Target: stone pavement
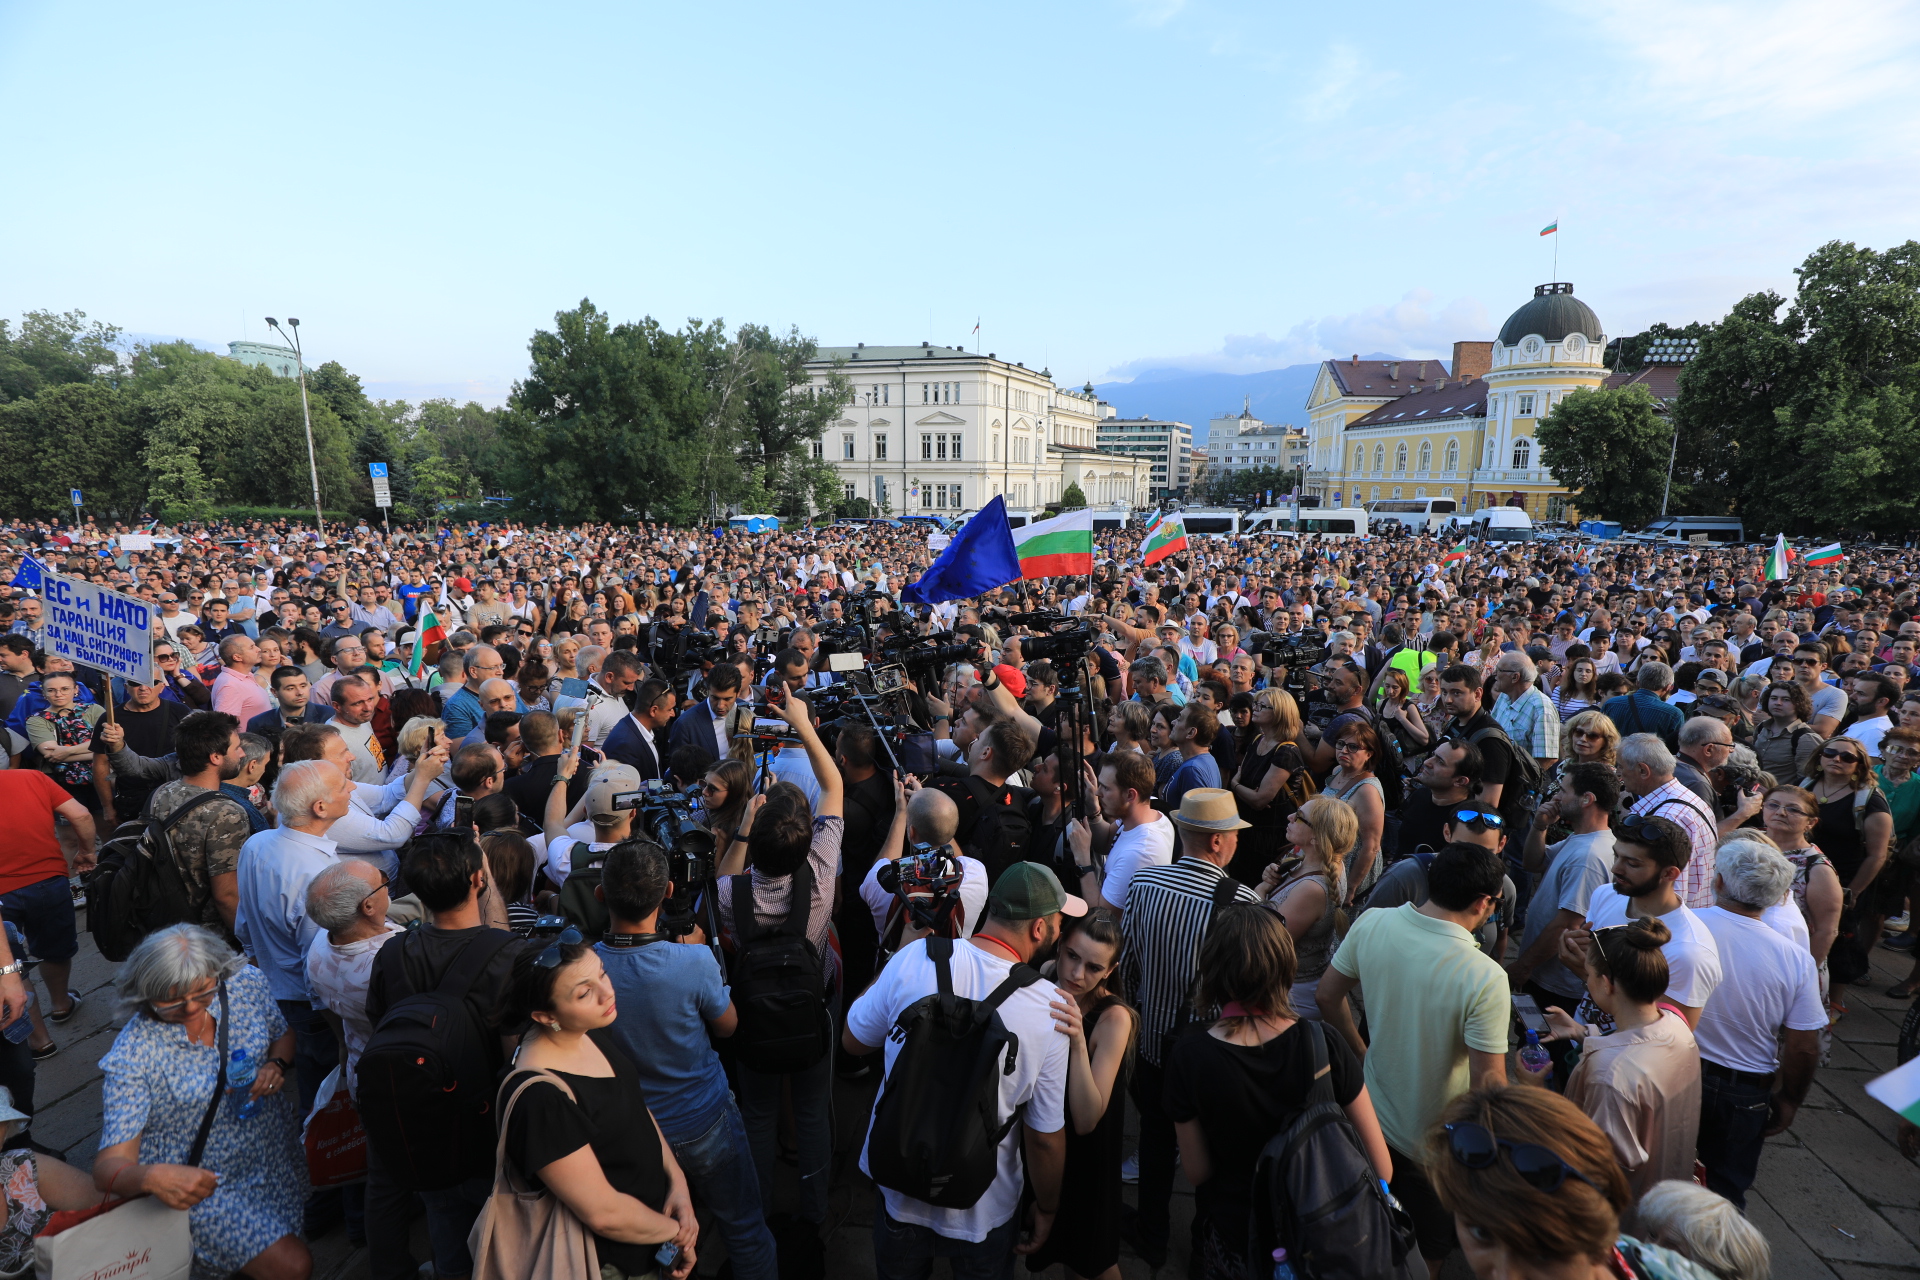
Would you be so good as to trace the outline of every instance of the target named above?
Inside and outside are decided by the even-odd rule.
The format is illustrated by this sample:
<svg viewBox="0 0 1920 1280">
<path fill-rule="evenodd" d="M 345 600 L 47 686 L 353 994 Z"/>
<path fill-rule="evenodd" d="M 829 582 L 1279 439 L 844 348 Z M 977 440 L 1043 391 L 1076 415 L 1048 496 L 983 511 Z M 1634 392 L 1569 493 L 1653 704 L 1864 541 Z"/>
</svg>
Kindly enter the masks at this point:
<svg viewBox="0 0 1920 1280">
<path fill-rule="evenodd" d="M 1773 1244 L 1775 1280 L 1920 1280 L 1920 1169 L 1900 1155 L 1895 1144 L 1897 1117 L 1864 1094 L 1865 1081 L 1895 1066 L 1895 1041 L 1907 1006 L 1885 997 L 1884 989 L 1905 978 L 1910 962 L 1904 955 L 1877 949 L 1874 984 L 1844 990 L 1848 1011 L 1837 1027 L 1831 1065 L 1821 1070 L 1792 1131 L 1770 1140 L 1750 1202 L 1749 1214 Z M 89 1168 L 97 1145 L 100 1120 L 100 1074 L 96 1065 L 120 1025 L 109 985 L 113 971 L 84 934 L 73 980 L 87 1000 L 77 1019 L 53 1030 L 61 1052 L 38 1066 L 35 1135 L 39 1142 L 64 1151 L 72 1164 Z M 835 1119 L 839 1151 L 831 1200 L 828 1273 L 835 1280 L 866 1280 L 873 1275 L 870 1237 L 874 1200 L 871 1186 L 856 1167 L 857 1154 L 876 1087 L 873 1079 L 837 1085 Z M 316 1280 L 367 1275 L 366 1250 L 350 1248 L 338 1227 L 314 1243 Z M 1174 1255 L 1161 1276 L 1183 1276 L 1193 1194 L 1182 1181 L 1174 1200 Z M 700 1273 L 711 1277 L 725 1254 L 717 1239 L 704 1240 Z M 1125 1280 L 1148 1280 L 1148 1268 L 1123 1247 L 1121 1267 Z M 797 1184 L 790 1164 L 780 1171 L 779 1201 L 791 1205 Z M 1445 1273 L 1448 1280 L 1465 1280 L 1468 1274 L 1457 1252 Z M 414 1253 L 425 1259 L 424 1225 L 416 1223 Z"/>
</svg>

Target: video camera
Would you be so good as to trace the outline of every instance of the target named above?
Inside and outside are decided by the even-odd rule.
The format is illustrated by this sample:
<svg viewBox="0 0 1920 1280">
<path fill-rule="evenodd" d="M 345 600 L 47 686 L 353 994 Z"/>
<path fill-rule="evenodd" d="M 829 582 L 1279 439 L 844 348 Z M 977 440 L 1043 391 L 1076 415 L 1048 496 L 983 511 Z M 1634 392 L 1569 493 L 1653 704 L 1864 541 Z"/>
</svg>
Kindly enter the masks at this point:
<svg viewBox="0 0 1920 1280">
<path fill-rule="evenodd" d="M 1071 618 L 1054 610 L 1012 614 L 1009 619 L 1012 624 L 1032 628 L 1045 628 L 1045 634 L 1030 635 L 1019 638 L 1021 656 L 1028 661 L 1049 660 L 1056 665 L 1078 661 L 1090 652 L 1096 640 L 1096 636 L 1088 620 Z"/>
<path fill-rule="evenodd" d="M 621 793 L 614 802 L 616 808 L 638 808 L 640 828 L 665 852 L 673 893 L 662 903 L 660 930 L 674 937 L 686 936 L 695 926 L 695 906 L 715 877 L 715 840 L 697 818 L 691 799 L 661 779 L 648 779 L 638 792 Z"/>
<path fill-rule="evenodd" d="M 725 646 L 714 632 L 687 627 L 675 628 L 664 622 L 657 622 L 650 625 L 643 637 L 641 655 L 655 673 L 671 678 L 700 667 L 704 664 L 718 662 L 725 656 Z"/>
<path fill-rule="evenodd" d="M 899 665 L 915 676 L 956 663 L 975 661 L 979 653 L 978 644 L 956 641 L 955 633 L 947 631 L 923 636 L 895 633 L 882 638 L 880 657 L 886 662 Z"/>
<path fill-rule="evenodd" d="M 964 916 L 959 890 L 964 877 L 964 870 L 959 860 L 929 844 L 915 842 L 898 861 L 880 866 L 875 878 L 883 890 L 898 897 L 902 902 L 908 927 L 931 930 L 940 936 L 951 938 L 959 935 Z"/>
</svg>

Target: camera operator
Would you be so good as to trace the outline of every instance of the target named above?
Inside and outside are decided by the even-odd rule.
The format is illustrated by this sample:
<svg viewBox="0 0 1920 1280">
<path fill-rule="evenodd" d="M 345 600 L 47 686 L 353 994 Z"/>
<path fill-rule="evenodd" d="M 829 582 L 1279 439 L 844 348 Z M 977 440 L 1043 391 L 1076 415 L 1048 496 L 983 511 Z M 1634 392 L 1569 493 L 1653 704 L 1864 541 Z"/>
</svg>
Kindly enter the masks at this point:
<svg viewBox="0 0 1920 1280">
<path fill-rule="evenodd" d="M 777 690 L 784 690 L 790 695 L 801 695 L 801 691 L 809 685 L 809 660 L 807 654 L 794 646 L 780 650 L 773 660 L 773 664 L 763 682 L 763 689 L 770 693 Z"/>
<path fill-rule="evenodd" d="M 958 809 L 946 794 L 922 787 L 911 775 L 902 783 L 895 783 L 892 789 L 896 807 L 883 846 L 858 885 L 858 895 L 866 908 L 882 950 L 888 955 L 932 931 L 908 918 L 898 889 L 885 883 L 889 865 L 896 868 L 909 846 L 956 859 L 963 873 L 957 891 L 960 908 L 952 937 L 971 937 L 987 901 L 989 885 L 985 864 L 964 854 L 954 839 L 959 819 Z M 865 988 L 849 983 L 846 990 L 856 992 Z"/>
<path fill-rule="evenodd" d="M 567 832 L 573 818 L 566 801 L 568 785 L 579 766 L 578 753 L 570 746 L 556 769 L 543 816 L 543 828 L 547 843 L 545 867 L 549 879 L 556 885 L 564 883 L 576 859 L 590 859 L 632 836 L 634 809 L 614 809 L 614 796 L 633 789 L 638 780 L 623 768 L 592 783 L 581 805 L 593 827 L 592 841 L 583 841 Z"/>
<path fill-rule="evenodd" d="M 800 737 L 821 792 L 811 814 L 804 793 L 791 783 L 777 783 L 750 804 L 739 832 L 716 835 L 719 921 L 723 945 L 737 956 L 743 951 L 734 903 L 749 894 L 756 932 L 782 925 L 793 911 L 804 911 L 806 940 L 820 960 L 830 1012 L 839 963 L 829 944 L 843 832 L 843 787 L 838 769 L 814 729 L 806 703 L 790 698 L 773 710 Z M 738 1063 L 738 1097 L 760 1181 L 762 1205 L 773 1203 L 773 1179 L 779 1158 L 777 1135 L 783 1089 L 790 1090 L 797 1139 L 801 1192 L 800 1217 L 817 1230 L 825 1224 L 832 1148 L 830 1109 L 833 1058 L 824 1043 L 819 1061 L 799 1070 L 775 1075 Z M 795 902 L 795 874 L 805 868 L 806 901 Z M 742 1059 L 754 1030 L 751 1023 L 743 1029 Z"/>
<path fill-rule="evenodd" d="M 603 748 L 606 757 L 632 766 L 642 779 L 662 778 L 666 773 L 666 741 L 663 735 L 675 720 L 676 700 L 672 687 L 664 679 L 652 678 L 639 684 L 631 696 L 633 710 L 616 724 L 606 736 Z"/>
</svg>

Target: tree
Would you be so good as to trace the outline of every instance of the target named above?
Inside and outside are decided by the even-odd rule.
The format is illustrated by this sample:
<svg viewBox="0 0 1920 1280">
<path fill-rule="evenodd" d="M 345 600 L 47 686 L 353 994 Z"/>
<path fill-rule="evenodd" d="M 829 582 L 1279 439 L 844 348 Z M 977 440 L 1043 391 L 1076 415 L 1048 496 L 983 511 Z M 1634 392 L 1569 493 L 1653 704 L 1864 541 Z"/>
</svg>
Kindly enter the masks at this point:
<svg viewBox="0 0 1920 1280">
<path fill-rule="evenodd" d="M 18 333 L 13 332 L 10 321 L 0 320 L 0 403 L 30 398 L 49 386 L 92 382 L 101 370 L 117 366 L 120 329 L 97 322 L 86 324 L 86 313 L 77 310 L 61 314 L 45 311 L 30 311 L 24 314 Z"/>
<path fill-rule="evenodd" d="M 1083 508 L 1087 505 L 1084 493 L 1076 481 L 1068 484 L 1061 494 L 1060 505 L 1063 510 L 1073 510 Z"/>
<path fill-rule="evenodd" d="M 49 518 L 72 514 L 69 489 L 80 488 L 90 509 L 122 516 L 132 516 L 145 500 L 147 486 L 144 471 L 128 462 L 141 454 L 141 432 L 126 412 L 126 402 L 114 389 L 99 383 L 50 384 L 33 397 L 0 406 L 0 509 L 12 514 Z"/>
<path fill-rule="evenodd" d="M 1889 490 L 1912 457 L 1913 411 L 1920 388 L 1920 243 L 1910 241 L 1881 252 L 1835 241 L 1816 250 L 1794 271 L 1800 282 L 1791 304 L 1773 292 L 1749 295 L 1702 340 L 1700 354 L 1683 369 L 1675 412 L 1681 424 L 1679 476 L 1695 487 L 1694 505 L 1705 510 L 1733 508 L 1764 528 L 1824 534 L 1865 527 L 1891 534 L 1920 527 L 1920 495 L 1909 482 Z M 1879 477 L 1879 495 L 1861 491 L 1861 476 Z"/>
<path fill-rule="evenodd" d="M 732 403 L 740 431 L 740 459 L 743 467 L 758 470 L 772 489 L 772 477 L 788 460 L 807 452 L 810 442 L 817 439 L 853 400 L 852 384 L 837 368 L 828 375 L 825 385 L 816 387 L 806 366 L 818 356 L 817 344 L 794 329 L 782 338 L 761 325 L 742 325 L 733 341 L 743 375 Z"/>
<path fill-rule="evenodd" d="M 1637 385 L 1623 389 L 1576 390 L 1554 406 L 1536 429 L 1544 464 L 1561 483 L 1578 494 L 1581 510 L 1630 525 L 1640 526 L 1660 512 L 1663 486 L 1672 443 L 1672 428 L 1645 387 Z"/>
</svg>

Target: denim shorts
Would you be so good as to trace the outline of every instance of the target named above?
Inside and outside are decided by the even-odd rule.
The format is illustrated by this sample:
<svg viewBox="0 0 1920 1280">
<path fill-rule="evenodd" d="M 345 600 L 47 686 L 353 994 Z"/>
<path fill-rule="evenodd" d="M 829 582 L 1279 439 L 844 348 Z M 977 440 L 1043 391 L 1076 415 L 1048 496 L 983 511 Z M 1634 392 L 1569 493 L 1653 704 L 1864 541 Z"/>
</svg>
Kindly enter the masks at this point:
<svg viewBox="0 0 1920 1280">
<path fill-rule="evenodd" d="M 0 896 L 0 916 L 18 925 L 26 937 L 30 954 L 41 961 L 61 961 L 71 959 L 78 951 L 76 918 L 70 884 L 64 874 L 24 886 Z"/>
</svg>

